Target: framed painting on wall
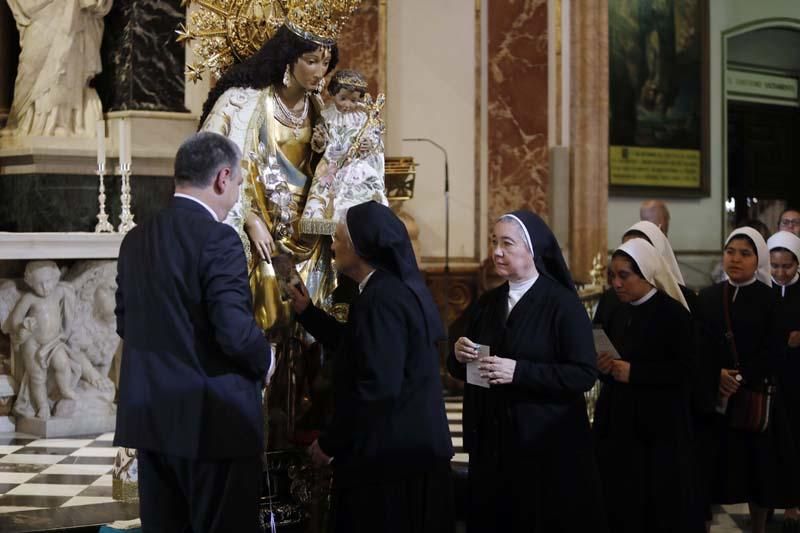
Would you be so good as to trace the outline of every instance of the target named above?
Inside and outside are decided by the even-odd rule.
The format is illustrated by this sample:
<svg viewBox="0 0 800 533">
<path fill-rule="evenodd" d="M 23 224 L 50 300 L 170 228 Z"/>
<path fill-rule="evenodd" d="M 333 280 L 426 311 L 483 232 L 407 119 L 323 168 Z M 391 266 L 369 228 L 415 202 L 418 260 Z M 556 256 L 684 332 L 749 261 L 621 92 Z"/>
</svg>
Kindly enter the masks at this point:
<svg viewBox="0 0 800 533">
<path fill-rule="evenodd" d="M 707 108 L 707 4 L 706 0 L 609 0 L 609 194 L 639 196 L 658 194 L 664 196 L 709 196 Z"/>
</svg>

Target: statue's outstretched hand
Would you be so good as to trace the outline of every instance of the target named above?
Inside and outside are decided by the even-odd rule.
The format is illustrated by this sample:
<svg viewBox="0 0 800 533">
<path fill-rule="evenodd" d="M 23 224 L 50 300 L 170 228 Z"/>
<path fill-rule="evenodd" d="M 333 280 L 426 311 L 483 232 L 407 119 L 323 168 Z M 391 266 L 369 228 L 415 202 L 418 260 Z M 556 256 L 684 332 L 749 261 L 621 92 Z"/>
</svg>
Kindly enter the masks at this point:
<svg viewBox="0 0 800 533">
<path fill-rule="evenodd" d="M 271 257 L 274 251 L 275 246 L 273 238 L 263 220 L 257 215 L 251 213 L 247 218 L 245 224 L 245 229 L 251 242 L 252 247 L 263 261 L 271 262 Z"/>
</svg>

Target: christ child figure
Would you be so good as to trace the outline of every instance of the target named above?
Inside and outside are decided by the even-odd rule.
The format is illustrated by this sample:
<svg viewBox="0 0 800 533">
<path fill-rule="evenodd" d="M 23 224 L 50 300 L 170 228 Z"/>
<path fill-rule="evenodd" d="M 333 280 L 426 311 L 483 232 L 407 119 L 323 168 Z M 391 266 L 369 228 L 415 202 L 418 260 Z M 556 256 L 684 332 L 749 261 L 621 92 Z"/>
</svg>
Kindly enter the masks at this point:
<svg viewBox="0 0 800 533">
<path fill-rule="evenodd" d="M 380 109 L 384 101 L 381 94 L 374 104 L 367 91 L 367 82 L 359 72 L 351 70 L 340 70 L 332 77 L 328 90 L 333 100 L 321 112 L 322 120 L 315 128 L 312 140 L 312 149 L 324 155 L 316 169 L 303 214 L 300 221 L 301 233 L 332 235 L 338 222 L 349 207 L 372 200 L 389 205 L 385 194 L 384 171 L 383 123 L 380 117 Z"/>
</svg>

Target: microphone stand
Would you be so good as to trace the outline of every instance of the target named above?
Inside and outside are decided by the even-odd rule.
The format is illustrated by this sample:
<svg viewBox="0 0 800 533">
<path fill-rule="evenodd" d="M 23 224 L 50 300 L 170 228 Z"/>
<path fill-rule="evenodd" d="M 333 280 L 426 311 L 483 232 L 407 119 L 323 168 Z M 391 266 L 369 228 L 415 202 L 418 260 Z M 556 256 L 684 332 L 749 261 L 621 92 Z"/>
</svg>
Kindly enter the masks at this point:
<svg viewBox="0 0 800 533">
<path fill-rule="evenodd" d="M 445 210 L 445 245 L 444 268 L 445 294 L 444 324 L 446 340 L 449 346 L 449 326 L 448 322 L 450 303 L 450 278 L 449 251 L 450 229 L 449 202 L 449 193 L 450 189 L 449 178 L 449 169 L 448 154 L 446 150 L 443 146 L 429 138 L 404 138 L 403 141 L 410 142 L 424 142 L 432 145 L 441 151 L 444 156 L 444 188 Z"/>
</svg>

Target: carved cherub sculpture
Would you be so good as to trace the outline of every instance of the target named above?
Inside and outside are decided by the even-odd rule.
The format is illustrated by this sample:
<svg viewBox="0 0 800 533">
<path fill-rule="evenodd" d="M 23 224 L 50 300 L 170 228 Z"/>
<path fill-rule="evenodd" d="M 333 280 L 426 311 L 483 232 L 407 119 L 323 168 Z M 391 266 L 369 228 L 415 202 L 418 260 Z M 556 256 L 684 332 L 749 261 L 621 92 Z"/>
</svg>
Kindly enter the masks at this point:
<svg viewBox="0 0 800 533">
<path fill-rule="evenodd" d="M 50 417 L 47 376 L 50 371 L 53 375 L 59 399 L 75 399 L 73 372 L 73 365 L 66 342 L 71 329 L 71 311 L 74 305 L 74 295 L 69 285 L 60 281 L 61 272 L 53 261 L 32 261 L 26 266 L 24 279 L 31 291 L 22 294 L 4 324 L 4 330 L 10 334 L 14 352 L 20 354 L 25 372 L 21 387 L 29 389 L 27 396 L 22 390 L 19 397 L 28 396 L 29 400 L 20 411 L 21 404 L 14 407 L 17 414 L 45 419 Z"/>
</svg>

